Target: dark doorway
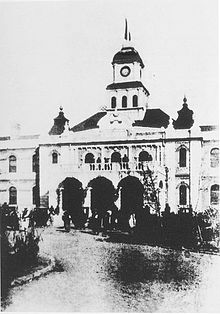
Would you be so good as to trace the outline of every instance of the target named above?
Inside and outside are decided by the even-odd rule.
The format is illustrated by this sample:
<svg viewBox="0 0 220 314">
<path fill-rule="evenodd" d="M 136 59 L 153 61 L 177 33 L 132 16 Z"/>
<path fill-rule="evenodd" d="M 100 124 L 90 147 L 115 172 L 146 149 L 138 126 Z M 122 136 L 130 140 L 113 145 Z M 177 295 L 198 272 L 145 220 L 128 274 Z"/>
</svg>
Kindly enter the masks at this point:
<svg viewBox="0 0 220 314">
<path fill-rule="evenodd" d="M 105 213 L 109 210 L 113 210 L 111 209 L 116 207 L 114 203 L 116 199 L 116 191 L 111 181 L 104 177 L 100 176 L 96 177 L 98 178 L 93 179 L 89 182 L 88 186 L 92 188 L 91 193 L 91 209 L 93 213 L 96 213 L 101 216 L 105 215 Z"/>
<path fill-rule="evenodd" d="M 125 230 L 129 228 L 129 219 L 131 214 L 135 214 L 137 220 L 139 214 L 143 209 L 143 198 L 144 188 L 142 184 L 139 180 L 139 179 L 133 176 L 128 176 L 120 181 L 118 185 L 118 191 L 120 188 L 121 198 L 121 203 L 120 218 L 119 225 L 120 223 L 120 228 Z"/>
<path fill-rule="evenodd" d="M 84 225 L 85 221 L 85 217 L 82 206 L 83 205 L 84 197 L 84 191 L 82 187 L 82 183 L 78 180 L 75 178 L 71 177 L 67 177 L 59 186 L 59 188 L 63 188 L 63 202 L 62 206 L 63 210 L 68 212 L 71 217 L 73 223 L 76 228 L 80 228 Z"/>
</svg>

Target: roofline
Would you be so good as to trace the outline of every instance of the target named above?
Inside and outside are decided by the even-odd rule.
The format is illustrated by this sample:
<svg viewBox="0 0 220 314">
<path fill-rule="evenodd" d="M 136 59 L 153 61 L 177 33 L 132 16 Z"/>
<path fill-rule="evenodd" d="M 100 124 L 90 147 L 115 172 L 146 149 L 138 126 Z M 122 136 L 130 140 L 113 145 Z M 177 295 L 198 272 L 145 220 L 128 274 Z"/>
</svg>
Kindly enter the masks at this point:
<svg viewBox="0 0 220 314">
<path fill-rule="evenodd" d="M 116 145 L 125 144 L 131 144 L 131 145 L 140 143 L 141 144 L 145 143 L 164 142 L 170 142 L 178 140 L 183 140 L 183 138 L 166 138 L 160 137 L 162 138 L 152 139 L 137 139 L 125 140 L 121 140 L 109 141 L 111 140 L 104 141 L 100 141 L 94 142 L 96 141 L 80 142 L 74 142 L 57 143 L 59 144 L 53 143 L 48 143 L 44 144 L 42 143 L 38 145 L 41 146 L 52 146 L 57 145 L 62 146 L 71 144 L 72 146 L 76 146 L 101 145 L 106 145 L 108 144 L 113 145 L 118 144 Z M 185 141 L 194 141 L 192 140 L 202 141 L 203 138 L 201 137 L 191 137 L 187 138 L 184 138 Z M 166 133 L 163 131 L 161 131 L 161 133 Z"/>
</svg>

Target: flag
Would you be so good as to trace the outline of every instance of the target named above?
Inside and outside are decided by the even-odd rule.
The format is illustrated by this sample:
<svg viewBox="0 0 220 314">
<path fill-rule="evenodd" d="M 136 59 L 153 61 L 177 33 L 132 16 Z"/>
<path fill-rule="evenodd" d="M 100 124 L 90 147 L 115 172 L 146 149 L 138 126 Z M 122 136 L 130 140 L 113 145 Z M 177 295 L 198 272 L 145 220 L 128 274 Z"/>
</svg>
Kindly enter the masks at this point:
<svg viewBox="0 0 220 314">
<path fill-rule="evenodd" d="M 127 19 L 125 19 L 125 37 L 124 35 L 125 40 L 129 39 L 127 37 Z"/>
</svg>

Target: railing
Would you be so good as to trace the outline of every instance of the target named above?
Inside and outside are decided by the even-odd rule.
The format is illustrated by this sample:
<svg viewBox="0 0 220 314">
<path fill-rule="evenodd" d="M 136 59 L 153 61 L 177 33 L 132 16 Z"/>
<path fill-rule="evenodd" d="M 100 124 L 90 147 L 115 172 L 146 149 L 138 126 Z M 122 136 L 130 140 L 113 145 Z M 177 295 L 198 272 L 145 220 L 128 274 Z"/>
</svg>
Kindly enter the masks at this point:
<svg viewBox="0 0 220 314">
<path fill-rule="evenodd" d="M 134 171 L 142 171 L 143 169 L 143 163 L 141 162 L 115 162 L 111 163 L 94 163 L 84 164 L 83 163 L 82 168 L 87 170 L 90 171 L 125 171 L 129 170 Z"/>
<path fill-rule="evenodd" d="M 88 172 L 99 171 L 97 172 L 108 171 L 112 172 L 125 171 L 143 171 L 149 165 L 151 166 L 151 170 L 156 170 L 157 167 L 158 169 L 158 164 L 155 164 L 155 162 L 151 163 L 150 161 L 149 163 L 143 162 L 114 162 L 112 163 L 84 163 L 80 165 L 66 164 L 64 164 L 61 166 L 64 172 L 78 172 L 83 171 Z"/>
</svg>

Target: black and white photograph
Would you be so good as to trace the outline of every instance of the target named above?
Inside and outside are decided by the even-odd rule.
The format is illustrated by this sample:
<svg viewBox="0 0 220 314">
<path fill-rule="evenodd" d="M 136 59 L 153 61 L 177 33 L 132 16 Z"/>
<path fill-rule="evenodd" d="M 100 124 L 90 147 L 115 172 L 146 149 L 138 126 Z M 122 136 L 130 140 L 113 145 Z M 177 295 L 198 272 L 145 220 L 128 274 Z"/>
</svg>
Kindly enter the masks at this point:
<svg viewBox="0 0 220 314">
<path fill-rule="evenodd" d="M 8 1 L 0 1 L 0 219 L 1 231 L 1 312 L 10 312 L 181 313 L 220 313 L 219 176 L 219 77 L 218 0 L 118 0 Z"/>
</svg>

